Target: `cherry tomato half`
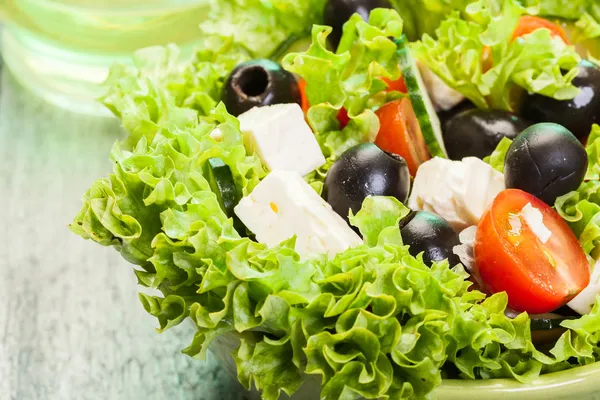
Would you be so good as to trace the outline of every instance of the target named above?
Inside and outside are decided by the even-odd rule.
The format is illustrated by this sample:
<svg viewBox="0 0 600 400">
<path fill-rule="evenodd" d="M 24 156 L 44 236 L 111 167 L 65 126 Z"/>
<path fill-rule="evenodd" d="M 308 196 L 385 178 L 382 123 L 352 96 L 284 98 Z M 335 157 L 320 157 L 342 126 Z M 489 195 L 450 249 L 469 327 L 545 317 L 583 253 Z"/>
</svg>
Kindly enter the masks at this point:
<svg viewBox="0 0 600 400">
<path fill-rule="evenodd" d="M 568 302 L 590 283 L 590 269 L 584 252 L 573 233 L 563 219 L 550 207 L 531 194 L 515 189 L 508 189 L 500 192 L 479 223 L 474 246 L 475 266 L 488 291 L 494 293 L 505 291 L 507 293 L 509 306 L 517 311 L 526 311 L 532 314 L 548 313 L 555 310 Z M 541 213 L 543 224 L 551 233 L 547 242 L 543 243 L 522 216 L 521 212 L 528 203 Z"/>
<path fill-rule="evenodd" d="M 525 35 L 531 33 L 536 30 L 541 28 L 545 28 L 549 30 L 554 37 L 558 36 L 565 42 L 563 43 L 569 44 L 569 41 L 563 29 L 558 25 L 550 21 L 536 16 L 525 15 L 520 17 L 519 22 L 513 33 L 512 39 L 514 39 Z"/>
<path fill-rule="evenodd" d="M 404 97 L 393 101 L 386 104 L 375 112 L 378 117 L 380 122 L 380 129 L 376 138 L 375 144 L 385 151 L 402 156 L 406 161 L 411 175 L 415 176 L 417 170 L 420 165 L 431 158 L 417 119 L 415 115 L 410 101 L 408 97 Z"/>
</svg>

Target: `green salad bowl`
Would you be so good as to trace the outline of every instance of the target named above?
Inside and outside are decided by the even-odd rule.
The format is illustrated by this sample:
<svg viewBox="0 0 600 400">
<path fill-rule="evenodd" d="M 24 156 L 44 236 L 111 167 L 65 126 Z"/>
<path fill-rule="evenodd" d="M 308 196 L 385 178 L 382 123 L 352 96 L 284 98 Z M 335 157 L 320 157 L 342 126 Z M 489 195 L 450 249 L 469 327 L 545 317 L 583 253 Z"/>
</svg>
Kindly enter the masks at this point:
<svg viewBox="0 0 600 400">
<path fill-rule="evenodd" d="M 543 375 L 531 383 L 523 384 L 510 379 L 474 380 L 462 380 L 454 379 L 444 380 L 441 386 L 436 389 L 435 395 L 438 400 L 460 400 L 471 399 L 494 400 L 564 400 L 568 399 L 577 400 L 600 400 L 600 361 L 593 364 L 572 369 Z M 216 338 L 211 344 L 211 351 L 230 375 L 237 377 L 236 364 L 231 354 L 239 345 L 239 341 L 235 335 L 223 335 Z M 319 400 L 320 380 L 318 376 L 310 375 L 300 389 L 292 396 L 290 400 Z M 249 400 L 261 400 L 260 393 L 254 390 L 250 392 Z M 289 399 L 288 396 L 283 395 L 281 399 Z"/>
</svg>

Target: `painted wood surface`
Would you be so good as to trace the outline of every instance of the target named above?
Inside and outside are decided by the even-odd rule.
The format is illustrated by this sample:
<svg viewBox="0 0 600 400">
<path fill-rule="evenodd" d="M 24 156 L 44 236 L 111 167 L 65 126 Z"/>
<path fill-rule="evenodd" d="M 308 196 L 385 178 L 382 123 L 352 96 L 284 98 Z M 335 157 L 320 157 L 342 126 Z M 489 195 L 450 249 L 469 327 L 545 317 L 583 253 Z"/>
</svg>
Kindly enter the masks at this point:
<svg viewBox="0 0 600 400">
<path fill-rule="evenodd" d="M 118 121 L 78 115 L 44 103 L 20 87 L 4 69 L 0 89 L 0 400 L 45 400 L 98 399 L 121 400 L 151 399 L 238 400 L 243 397 L 236 383 L 211 359 L 206 362 L 196 361 L 180 353 L 192 337 L 191 326 L 184 324 L 177 329 L 159 335 L 154 330 L 156 321 L 146 314 L 137 298 L 135 279 L 130 267 L 116 252 L 77 237 L 66 228 L 80 205 L 80 197 L 93 180 L 109 172 L 108 153 L 120 130 Z"/>
</svg>

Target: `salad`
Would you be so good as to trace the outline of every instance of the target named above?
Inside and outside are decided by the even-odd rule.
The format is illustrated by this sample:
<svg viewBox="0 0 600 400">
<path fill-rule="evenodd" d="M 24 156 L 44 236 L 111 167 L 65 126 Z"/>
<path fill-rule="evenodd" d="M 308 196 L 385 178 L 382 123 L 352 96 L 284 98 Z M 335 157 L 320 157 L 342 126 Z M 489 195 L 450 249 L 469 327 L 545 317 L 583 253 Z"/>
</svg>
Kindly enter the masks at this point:
<svg viewBox="0 0 600 400">
<path fill-rule="evenodd" d="M 134 67 L 114 66 L 103 101 L 123 123 L 130 135 L 112 148 L 113 173 L 96 181 L 84 195 L 82 208 L 70 226 L 77 235 L 114 248 L 135 267 L 143 308 L 158 319 L 160 332 L 190 320 L 198 330 L 183 353 L 202 360 L 212 343 L 233 338 L 238 380 L 247 387 L 255 386 L 266 400 L 294 394 L 311 375 L 319 378 L 321 399 L 380 398 L 405 399 L 429 398 L 443 379 L 513 378 L 526 383 L 542 374 L 600 362 L 600 125 L 600 67 L 593 54 L 600 32 L 600 9 L 595 1 L 475 0 L 439 1 L 336 0 L 219 2 L 211 19 L 200 27 L 207 33 L 194 58 L 181 63 L 176 46 L 138 51 Z"/>
</svg>

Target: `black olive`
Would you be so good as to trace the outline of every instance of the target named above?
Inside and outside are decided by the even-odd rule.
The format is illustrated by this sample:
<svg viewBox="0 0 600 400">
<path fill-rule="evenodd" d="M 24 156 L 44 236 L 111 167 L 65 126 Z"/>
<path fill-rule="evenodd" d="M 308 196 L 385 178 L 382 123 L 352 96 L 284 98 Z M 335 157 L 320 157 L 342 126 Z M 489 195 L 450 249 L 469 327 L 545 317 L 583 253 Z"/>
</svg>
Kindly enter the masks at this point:
<svg viewBox="0 0 600 400">
<path fill-rule="evenodd" d="M 580 94 L 572 100 L 561 101 L 537 94 L 526 96 L 521 107 L 521 115 L 532 122 L 553 122 L 562 125 L 568 129 L 578 138 L 584 138 L 590 133 L 592 125 L 600 122 L 600 67 L 586 60 L 582 60 L 579 66 L 579 75 L 571 82 L 581 90 Z"/>
<path fill-rule="evenodd" d="M 461 160 L 465 157 L 477 157 L 481 159 L 491 154 L 503 137 L 514 138 L 530 125 L 511 112 L 500 110 L 471 109 L 457 114 L 445 122 L 443 128 L 443 138 L 449 158 L 453 160 Z"/>
<path fill-rule="evenodd" d="M 448 110 L 441 110 L 436 113 L 438 117 L 442 126 L 448 121 L 457 115 L 465 111 L 470 110 L 475 108 L 475 106 L 470 100 L 465 100 Z"/>
<path fill-rule="evenodd" d="M 329 37 L 330 42 L 334 49 L 337 49 L 339 43 L 343 32 L 343 26 L 354 13 L 358 13 L 367 22 L 371 11 L 376 8 L 393 8 L 388 0 L 328 0 L 325 8 L 324 19 L 325 25 L 331 26 L 333 29 Z"/>
<path fill-rule="evenodd" d="M 423 252 L 423 260 L 428 265 L 435 261 L 440 261 L 447 259 L 452 266 L 460 263 L 460 259 L 453 252 L 454 246 L 460 245 L 459 235 L 455 232 L 446 220 L 435 214 L 424 211 L 413 212 L 400 221 L 400 232 L 405 245 L 409 245 L 409 253 L 415 257 L 419 254 Z"/>
<path fill-rule="evenodd" d="M 529 127 L 516 138 L 508 149 L 505 160 L 505 184 L 507 188 L 517 188 L 532 194 L 550 205 L 554 205 L 556 198 L 578 188 L 583 181 L 587 168 L 588 162 L 587 155 L 583 146 L 571 132 L 562 126 L 552 123 L 541 123 Z"/>
<path fill-rule="evenodd" d="M 325 199 L 339 215 L 348 220 L 349 209 L 354 213 L 359 211 L 365 198 L 369 196 L 393 196 L 405 204 L 410 190 L 410 176 L 407 164 L 403 158 L 397 155 L 385 152 L 372 143 L 365 143 L 353 147 L 343 153 L 330 169 L 326 177 L 323 193 Z"/>
<path fill-rule="evenodd" d="M 301 93 L 296 79 L 293 74 L 283 69 L 281 65 L 273 61 L 264 59 L 258 59 L 239 64 L 229 75 L 223 87 L 222 94 L 222 100 L 230 114 L 237 116 L 257 106 L 266 106 L 276 104 L 294 103 L 301 104 Z"/>
</svg>

